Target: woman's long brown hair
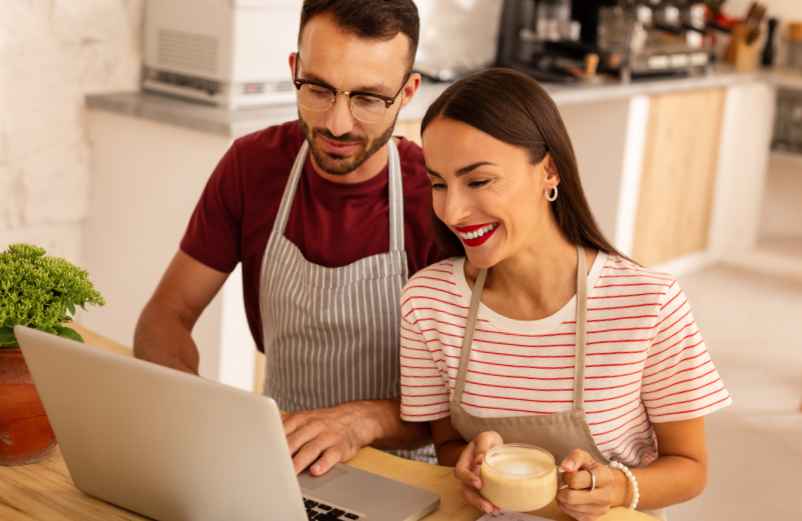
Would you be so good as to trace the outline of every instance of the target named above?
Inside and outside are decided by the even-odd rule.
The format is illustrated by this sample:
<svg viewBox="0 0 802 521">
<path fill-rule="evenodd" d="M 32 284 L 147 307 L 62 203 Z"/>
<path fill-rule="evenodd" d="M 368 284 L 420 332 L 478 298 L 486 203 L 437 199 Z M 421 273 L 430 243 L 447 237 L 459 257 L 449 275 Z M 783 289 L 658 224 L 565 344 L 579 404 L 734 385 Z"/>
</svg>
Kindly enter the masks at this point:
<svg viewBox="0 0 802 521">
<path fill-rule="evenodd" d="M 556 106 L 544 89 L 533 79 L 513 69 L 490 68 L 461 79 L 446 89 L 428 109 L 422 121 L 421 134 L 437 117 L 444 117 L 464 123 L 508 144 L 526 149 L 533 165 L 541 162 L 548 152 L 560 176 L 559 197 L 550 205 L 559 227 L 566 238 L 573 244 L 626 257 L 613 247 L 601 232 L 588 205 L 581 183 L 574 151 L 564 124 Z M 438 238 L 448 251 L 465 251 L 462 243 L 439 219 L 434 218 Z"/>
</svg>

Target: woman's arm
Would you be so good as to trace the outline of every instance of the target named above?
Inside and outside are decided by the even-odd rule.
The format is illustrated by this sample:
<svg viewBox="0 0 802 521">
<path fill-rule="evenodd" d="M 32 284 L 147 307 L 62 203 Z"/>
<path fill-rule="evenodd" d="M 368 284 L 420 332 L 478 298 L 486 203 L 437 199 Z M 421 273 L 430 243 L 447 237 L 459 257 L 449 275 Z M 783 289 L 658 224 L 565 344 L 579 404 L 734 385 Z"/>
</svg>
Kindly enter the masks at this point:
<svg viewBox="0 0 802 521">
<path fill-rule="evenodd" d="M 638 469 L 631 469 L 638 481 L 640 494 L 639 509 L 656 509 L 686 501 L 700 494 L 705 487 L 707 478 L 707 454 L 704 429 L 704 418 L 700 417 L 689 420 L 653 424 L 657 438 L 659 455 L 658 459 L 646 467 Z M 618 489 L 624 491 L 618 504 L 629 505 L 632 492 L 622 471 L 616 470 L 615 474 L 619 482 L 624 484 Z"/>
<path fill-rule="evenodd" d="M 430 423 L 432 439 L 436 450 L 439 464 L 446 466 L 455 466 L 462 452 L 468 444 L 453 426 L 450 417 L 446 417 Z"/>
<path fill-rule="evenodd" d="M 658 442 L 659 457 L 646 467 L 630 469 L 637 479 L 640 497 L 637 509 L 656 509 L 686 501 L 698 495 L 704 489 L 707 473 L 707 456 L 705 446 L 703 417 L 675 422 L 654 424 Z M 633 491 L 623 471 L 596 462 L 586 451 L 575 450 L 560 463 L 564 472 L 564 481 L 569 487 L 559 491 L 557 498 L 560 508 L 576 519 L 582 521 L 596 520 L 611 508 L 630 505 Z M 596 475 L 596 489 L 590 492 L 591 481 L 589 471 Z"/>
</svg>

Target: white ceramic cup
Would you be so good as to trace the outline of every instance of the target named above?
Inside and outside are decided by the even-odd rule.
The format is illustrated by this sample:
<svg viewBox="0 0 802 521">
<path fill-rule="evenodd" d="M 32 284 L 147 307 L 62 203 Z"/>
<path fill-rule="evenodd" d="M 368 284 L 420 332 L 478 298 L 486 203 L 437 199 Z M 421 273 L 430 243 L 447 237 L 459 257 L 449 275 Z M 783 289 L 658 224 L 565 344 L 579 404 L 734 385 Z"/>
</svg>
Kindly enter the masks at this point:
<svg viewBox="0 0 802 521">
<path fill-rule="evenodd" d="M 533 445 L 521 444 L 504 444 L 488 451 L 480 468 L 480 474 L 482 485 L 480 492 L 482 496 L 505 511 L 527 512 L 543 508 L 554 500 L 558 489 L 558 470 L 554 456 L 544 449 Z"/>
</svg>

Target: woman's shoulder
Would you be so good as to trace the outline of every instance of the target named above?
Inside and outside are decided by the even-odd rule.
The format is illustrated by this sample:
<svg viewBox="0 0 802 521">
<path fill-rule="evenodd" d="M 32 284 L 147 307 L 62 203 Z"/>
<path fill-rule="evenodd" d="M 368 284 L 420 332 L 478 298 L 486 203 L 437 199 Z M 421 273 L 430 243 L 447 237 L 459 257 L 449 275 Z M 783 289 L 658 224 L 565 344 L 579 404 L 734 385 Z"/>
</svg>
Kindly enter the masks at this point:
<svg viewBox="0 0 802 521">
<path fill-rule="evenodd" d="M 632 290 L 652 288 L 664 293 L 669 288 L 676 285 L 676 280 L 673 275 L 643 266 L 632 260 L 614 253 L 606 256 L 599 276 L 595 285 L 596 290 L 611 290 L 620 291 L 628 288 Z"/>
<path fill-rule="evenodd" d="M 421 298 L 439 301 L 443 303 L 457 302 L 463 298 L 463 292 L 459 289 L 463 284 L 461 280 L 463 276 L 461 272 L 464 262 L 464 257 L 452 257 L 440 261 L 418 271 L 411 277 L 402 289 L 402 305 L 412 300 Z"/>
</svg>

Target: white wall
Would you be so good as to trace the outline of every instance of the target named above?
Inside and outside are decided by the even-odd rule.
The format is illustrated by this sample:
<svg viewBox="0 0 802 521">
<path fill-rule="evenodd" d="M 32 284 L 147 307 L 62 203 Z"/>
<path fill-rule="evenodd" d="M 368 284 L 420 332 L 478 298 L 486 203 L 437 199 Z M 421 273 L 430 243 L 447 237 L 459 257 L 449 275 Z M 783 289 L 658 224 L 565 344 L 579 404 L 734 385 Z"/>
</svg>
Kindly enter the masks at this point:
<svg viewBox="0 0 802 521">
<path fill-rule="evenodd" d="M 84 121 L 84 94 L 135 89 L 138 84 L 142 16 L 144 0 L 11 0 L 3 2 L 0 18 L 0 251 L 10 243 L 24 241 L 42 245 L 50 251 L 80 264 L 83 238 L 82 222 L 88 214 L 90 159 Z"/>
</svg>

